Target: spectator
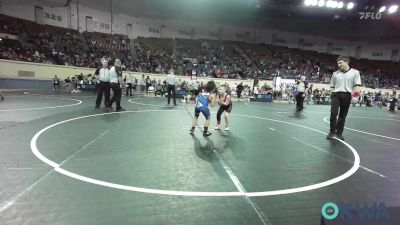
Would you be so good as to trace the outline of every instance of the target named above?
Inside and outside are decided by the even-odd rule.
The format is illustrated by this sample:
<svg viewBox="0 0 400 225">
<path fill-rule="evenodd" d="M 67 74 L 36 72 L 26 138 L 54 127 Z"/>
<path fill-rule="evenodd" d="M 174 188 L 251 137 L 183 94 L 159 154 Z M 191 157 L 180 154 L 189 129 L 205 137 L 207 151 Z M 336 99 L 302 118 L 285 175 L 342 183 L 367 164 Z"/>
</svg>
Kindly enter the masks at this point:
<svg viewBox="0 0 400 225">
<path fill-rule="evenodd" d="M 162 96 L 164 95 L 163 86 L 160 80 L 155 84 L 155 91 L 154 93 L 156 98 L 157 94 L 161 94 L 159 95 Z"/>
<path fill-rule="evenodd" d="M 134 82 L 134 79 L 132 75 L 131 74 L 127 74 L 124 79 L 125 83 L 127 84 L 126 91 L 125 95 L 127 96 L 130 95 L 128 96 L 133 96 L 132 93 L 133 86 Z"/>
<path fill-rule="evenodd" d="M 138 85 L 140 86 L 140 93 L 142 96 L 145 89 L 146 82 L 145 79 L 145 75 L 143 74 L 139 81 Z"/>
<path fill-rule="evenodd" d="M 145 80 L 146 89 L 146 93 L 148 93 L 148 90 L 151 85 L 151 80 L 148 75 Z"/>
<path fill-rule="evenodd" d="M 243 86 L 243 82 L 241 82 L 238 86 L 237 84 L 236 91 L 237 95 L 237 99 L 240 100 L 242 92 L 244 88 Z"/>
<path fill-rule="evenodd" d="M 58 75 L 54 75 L 54 77 L 52 81 L 53 85 L 53 90 L 60 90 L 60 79 L 56 76 Z"/>
</svg>

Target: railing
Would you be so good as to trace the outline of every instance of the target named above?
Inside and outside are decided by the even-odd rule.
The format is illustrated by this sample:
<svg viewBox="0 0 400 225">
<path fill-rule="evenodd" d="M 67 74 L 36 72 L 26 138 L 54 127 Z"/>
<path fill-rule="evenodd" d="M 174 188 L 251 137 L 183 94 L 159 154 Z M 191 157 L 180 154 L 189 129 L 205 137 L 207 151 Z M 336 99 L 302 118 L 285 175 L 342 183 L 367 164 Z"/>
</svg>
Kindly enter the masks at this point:
<svg viewBox="0 0 400 225">
<path fill-rule="evenodd" d="M 48 79 L 27 78 L 9 77 L 1 76 L 0 79 L 0 88 L 3 89 L 42 89 L 40 90 L 47 89 L 51 89 L 52 87 L 52 81 Z"/>
</svg>

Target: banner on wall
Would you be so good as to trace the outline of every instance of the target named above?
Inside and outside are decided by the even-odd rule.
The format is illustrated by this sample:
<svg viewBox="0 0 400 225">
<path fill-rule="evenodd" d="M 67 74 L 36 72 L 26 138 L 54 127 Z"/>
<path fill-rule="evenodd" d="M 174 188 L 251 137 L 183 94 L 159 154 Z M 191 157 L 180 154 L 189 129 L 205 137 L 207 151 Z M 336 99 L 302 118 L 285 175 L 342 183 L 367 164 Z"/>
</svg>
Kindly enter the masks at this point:
<svg viewBox="0 0 400 225">
<path fill-rule="evenodd" d="M 290 88 L 295 85 L 296 81 L 293 79 L 283 79 L 280 77 L 274 77 L 273 82 L 273 86 L 274 90 L 280 91 L 285 89 Z"/>
<path fill-rule="evenodd" d="M 185 90 L 176 90 L 176 96 L 175 94 L 176 98 L 185 98 L 183 97 L 187 96 L 187 91 Z M 168 97 L 168 93 L 166 93 L 166 97 Z"/>
<path fill-rule="evenodd" d="M 2 33 L 0 33 L 0 38 L 5 39 L 18 40 L 18 36 L 10 34 Z"/>
<path fill-rule="evenodd" d="M 272 102 L 272 94 L 270 91 L 269 93 L 265 93 L 261 94 L 262 93 L 256 94 L 254 96 L 254 100 L 258 102 Z"/>
</svg>

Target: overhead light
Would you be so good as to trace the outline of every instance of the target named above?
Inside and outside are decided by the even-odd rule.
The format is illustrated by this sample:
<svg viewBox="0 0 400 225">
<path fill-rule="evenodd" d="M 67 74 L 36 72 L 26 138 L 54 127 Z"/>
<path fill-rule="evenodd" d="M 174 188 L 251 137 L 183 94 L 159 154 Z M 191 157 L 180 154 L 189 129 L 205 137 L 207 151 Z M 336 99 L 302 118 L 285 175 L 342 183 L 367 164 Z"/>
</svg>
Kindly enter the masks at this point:
<svg viewBox="0 0 400 225">
<path fill-rule="evenodd" d="M 314 6 L 317 6 L 318 4 L 318 0 L 312 0 L 312 4 L 310 5 Z"/>
<path fill-rule="evenodd" d="M 339 2 L 337 6 L 337 8 L 341 8 L 339 9 L 343 8 L 344 4 L 343 2 Z"/>
<path fill-rule="evenodd" d="M 391 14 L 395 13 L 398 9 L 398 5 L 393 5 L 389 7 L 388 12 L 390 14 Z"/>
<path fill-rule="evenodd" d="M 336 1 L 332 1 L 332 6 L 331 4 L 332 8 L 337 8 L 338 6 L 338 2 Z"/>
<path fill-rule="evenodd" d="M 312 4 L 312 0 L 305 0 L 304 3 L 306 6 L 310 6 Z"/>
<path fill-rule="evenodd" d="M 332 5 L 333 1 L 332 0 L 328 0 L 326 4 L 326 7 L 331 8 L 332 8 Z"/>
<path fill-rule="evenodd" d="M 381 13 L 385 11 L 386 10 L 386 6 L 383 6 L 379 9 L 379 13 Z"/>
<path fill-rule="evenodd" d="M 354 8 L 354 3 L 353 2 L 349 2 L 347 5 L 347 9 L 350 10 Z"/>
<path fill-rule="evenodd" d="M 320 0 L 318 4 L 319 7 L 321 7 L 325 6 L 325 0 Z"/>
</svg>

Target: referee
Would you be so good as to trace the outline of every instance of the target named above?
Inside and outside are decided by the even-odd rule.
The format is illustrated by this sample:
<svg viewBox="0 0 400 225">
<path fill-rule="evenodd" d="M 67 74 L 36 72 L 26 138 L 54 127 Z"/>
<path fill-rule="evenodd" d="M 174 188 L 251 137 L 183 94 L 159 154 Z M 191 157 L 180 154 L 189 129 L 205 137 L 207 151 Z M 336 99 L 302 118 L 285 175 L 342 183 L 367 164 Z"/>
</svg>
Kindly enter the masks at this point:
<svg viewBox="0 0 400 225">
<path fill-rule="evenodd" d="M 115 59 L 115 61 L 114 65 L 110 70 L 110 85 L 113 91 L 113 96 L 110 100 L 108 105 L 109 109 L 112 109 L 112 105 L 115 101 L 116 103 L 116 112 L 125 111 L 120 105 L 122 92 L 123 83 L 122 74 L 121 63 L 120 59 Z"/>
<path fill-rule="evenodd" d="M 176 101 L 176 86 L 175 88 L 176 80 L 176 76 L 174 75 L 174 71 L 175 70 L 171 69 L 169 74 L 167 75 L 166 80 L 167 84 L 168 102 L 168 106 L 170 105 L 170 101 L 171 95 L 172 93 L 174 104 L 174 106 L 177 106 Z"/>
<path fill-rule="evenodd" d="M 335 134 L 338 139 L 344 140 L 342 135 L 345 123 L 345 120 L 351 103 L 353 91 L 358 92 L 361 85 L 361 80 L 359 71 L 349 67 L 350 58 L 346 56 L 340 56 L 337 58 L 337 62 L 339 70 L 333 73 L 330 83 L 331 91 L 331 105 L 330 128 L 330 132 L 327 137 L 327 139 L 335 139 Z M 339 115 L 337 120 L 338 113 Z"/>
<path fill-rule="evenodd" d="M 296 104 L 296 111 L 299 112 L 303 110 L 304 106 L 304 100 L 306 95 L 306 91 L 308 87 L 308 83 L 305 80 L 305 76 L 300 76 L 300 78 L 296 85 L 297 87 Z"/>
<path fill-rule="evenodd" d="M 105 107 L 108 107 L 108 103 L 110 98 L 110 77 L 108 65 L 108 61 L 105 59 L 104 59 L 100 62 L 102 63 L 102 67 L 99 71 L 98 73 L 99 73 L 100 82 L 98 85 L 97 92 L 97 96 L 95 108 L 99 108 L 102 100 L 102 98 L 103 92 L 105 97 L 104 103 Z"/>
</svg>

